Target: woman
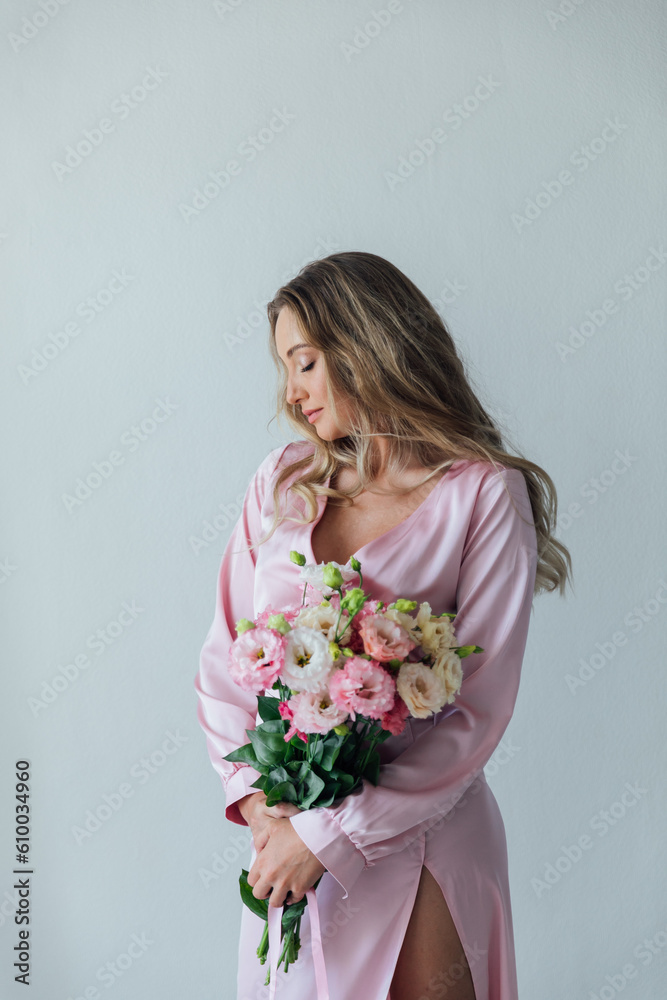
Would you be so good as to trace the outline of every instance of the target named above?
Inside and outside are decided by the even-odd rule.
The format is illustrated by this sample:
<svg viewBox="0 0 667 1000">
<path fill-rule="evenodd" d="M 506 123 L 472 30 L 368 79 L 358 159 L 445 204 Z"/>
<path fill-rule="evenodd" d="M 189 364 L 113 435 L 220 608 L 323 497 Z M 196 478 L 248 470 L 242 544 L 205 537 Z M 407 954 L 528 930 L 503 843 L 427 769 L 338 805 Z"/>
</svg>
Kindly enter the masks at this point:
<svg viewBox="0 0 667 1000">
<path fill-rule="evenodd" d="M 551 535 L 557 516 L 554 483 L 542 468 L 505 450 L 500 433 L 473 393 L 451 337 L 435 309 L 409 279 L 387 260 L 369 253 L 344 252 L 312 262 L 279 291 L 268 307 L 271 352 L 282 376 L 278 404 L 301 439 L 272 450 L 256 470 L 222 560 L 214 621 L 204 644 L 197 678 L 198 712 L 212 761 L 226 788 L 226 818 L 252 829 L 252 860 L 248 880 L 255 896 L 277 907 L 300 900 L 321 875 L 317 895 L 331 1000 L 517 1000 L 517 985 L 504 824 L 483 770 L 504 734 L 514 708 L 534 595 L 544 590 L 564 592 L 572 565 L 567 549 Z M 288 803 L 267 807 L 264 794 L 250 786 L 260 776 L 252 767 L 220 759 L 248 740 L 245 730 L 257 724 L 256 697 L 231 683 L 225 663 L 238 619 L 300 601 L 302 585 L 288 553 L 295 548 L 310 562 L 361 560 L 365 591 L 385 601 L 403 595 L 430 603 L 434 613 L 455 610 L 457 643 L 477 643 L 485 651 L 462 660 L 463 684 L 455 701 L 428 719 L 409 718 L 403 733 L 380 744 L 381 777 L 330 807 L 303 811 Z M 257 1000 L 269 994 L 256 950 L 265 923 L 243 907 L 237 1000 Z M 277 995 L 288 1000 L 313 1000 L 316 996 L 307 906 L 301 924 L 302 947 L 298 962 L 278 978 Z"/>
</svg>

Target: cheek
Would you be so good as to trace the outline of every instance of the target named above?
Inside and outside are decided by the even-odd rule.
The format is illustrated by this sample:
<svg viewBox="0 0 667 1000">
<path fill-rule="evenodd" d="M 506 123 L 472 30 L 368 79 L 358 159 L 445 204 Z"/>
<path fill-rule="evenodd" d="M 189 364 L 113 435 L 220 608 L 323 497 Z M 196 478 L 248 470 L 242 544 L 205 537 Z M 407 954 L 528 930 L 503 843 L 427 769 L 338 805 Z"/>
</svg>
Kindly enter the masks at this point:
<svg viewBox="0 0 667 1000">
<path fill-rule="evenodd" d="M 317 394 L 319 400 L 324 404 L 326 404 L 327 398 L 327 389 L 326 380 L 323 372 L 321 370 L 314 381 L 313 387 Z"/>
</svg>

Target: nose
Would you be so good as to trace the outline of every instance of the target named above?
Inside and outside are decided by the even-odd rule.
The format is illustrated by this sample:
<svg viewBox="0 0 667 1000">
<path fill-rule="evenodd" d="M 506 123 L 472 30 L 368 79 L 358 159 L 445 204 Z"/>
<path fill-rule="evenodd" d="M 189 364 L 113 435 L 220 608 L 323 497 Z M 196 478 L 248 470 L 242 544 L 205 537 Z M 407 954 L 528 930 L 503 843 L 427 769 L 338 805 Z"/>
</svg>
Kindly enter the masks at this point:
<svg viewBox="0 0 667 1000">
<path fill-rule="evenodd" d="M 291 405 L 297 405 L 301 399 L 303 394 L 300 386 L 296 377 L 289 375 L 288 376 L 286 391 L 286 401 Z"/>
</svg>

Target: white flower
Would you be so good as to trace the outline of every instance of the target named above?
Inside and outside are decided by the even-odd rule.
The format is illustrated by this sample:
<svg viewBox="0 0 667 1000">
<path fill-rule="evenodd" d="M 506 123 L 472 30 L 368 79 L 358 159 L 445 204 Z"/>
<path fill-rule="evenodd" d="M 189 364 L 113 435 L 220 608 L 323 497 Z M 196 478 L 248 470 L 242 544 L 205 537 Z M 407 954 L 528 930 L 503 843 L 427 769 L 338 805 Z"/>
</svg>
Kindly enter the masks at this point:
<svg viewBox="0 0 667 1000">
<path fill-rule="evenodd" d="M 449 649 L 443 648 L 436 656 L 431 669 L 442 681 L 445 687 L 447 694 L 446 702 L 451 703 L 460 690 L 463 676 L 460 657 L 453 651 Z"/>
<path fill-rule="evenodd" d="M 321 592 L 325 597 L 337 592 L 323 583 L 323 577 L 324 569 L 330 564 L 338 568 L 343 579 L 344 584 L 358 578 L 357 572 L 352 569 L 349 562 L 344 566 L 332 560 L 331 563 L 307 564 L 302 567 L 299 574 L 301 581 L 309 584 L 315 589 Z"/>
<path fill-rule="evenodd" d="M 425 718 L 439 711 L 447 701 L 447 693 L 444 682 L 441 677 L 428 666 L 420 662 L 410 662 L 402 665 L 399 670 L 396 683 L 398 693 L 406 704 L 412 716 L 418 718 Z"/>
<path fill-rule="evenodd" d="M 281 680 L 294 691 L 318 692 L 326 689 L 329 677 L 335 666 L 329 650 L 329 640 L 318 630 L 305 627 L 296 627 L 287 633 L 284 650 L 284 664 L 280 676 Z"/>
<path fill-rule="evenodd" d="M 294 622 L 292 627 L 306 627 L 320 631 L 330 641 L 334 640 L 339 613 L 338 609 L 334 607 L 328 601 L 323 604 L 305 607 L 301 609 Z M 351 638 L 351 628 L 345 628 L 350 615 L 344 611 L 340 618 L 339 633 L 346 629 L 339 643 L 342 646 L 348 645 Z"/>
</svg>

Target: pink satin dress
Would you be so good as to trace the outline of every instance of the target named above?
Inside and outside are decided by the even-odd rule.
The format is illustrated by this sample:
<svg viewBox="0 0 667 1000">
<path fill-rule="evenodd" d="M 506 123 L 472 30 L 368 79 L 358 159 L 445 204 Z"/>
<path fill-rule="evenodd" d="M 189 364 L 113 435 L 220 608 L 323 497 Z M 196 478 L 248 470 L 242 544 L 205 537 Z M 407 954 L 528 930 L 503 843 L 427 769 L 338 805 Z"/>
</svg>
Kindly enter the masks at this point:
<svg viewBox="0 0 667 1000">
<path fill-rule="evenodd" d="M 305 810 L 289 819 L 297 833 L 327 869 L 316 891 L 330 1000 L 391 1000 L 390 985 L 417 892 L 422 865 L 428 868 L 444 894 L 469 964 L 477 1000 L 517 1000 L 517 981 L 505 831 L 501 813 L 482 771 L 501 740 L 514 710 L 532 606 L 537 560 L 536 535 L 524 476 L 517 470 L 480 461 L 458 460 L 445 472 L 421 505 L 405 520 L 357 550 L 366 592 L 387 602 L 400 597 L 430 602 L 433 612 L 456 611 L 455 627 L 458 645 L 479 644 L 485 651 L 462 659 L 463 683 L 455 702 L 428 719 L 408 718 L 403 735 L 389 737 L 379 748 L 382 763 L 378 786 L 369 783 L 330 807 Z M 213 623 L 205 640 L 195 681 L 198 720 L 205 733 L 209 756 L 223 783 L 227 819 L 247 827 L 236 805 L 259 775 L 252 767 L 220 759 L 247 741 L 246 729 L 257 725 L 256 696 L 237 687 L 228 676 L 226 662 L 237 619 L 301 601 L 303 587 L 288 554 L 293 548 L 315 563 L 310 541 L 314 526 L 284 521 L 269 541 L 249 553 L 245 540 L 257 541 L 272 523 L 272 476 L 278 467 L 312 451 L 314 445 L 303 440 L 273 449 L 260 464 L 247 489 L 242 512 L 222 555 Z M 265 1000 L 270 994 L 264 983 L 269 964 L 262 966 L 255 954 L 265 923 L 243 906 L 238 953 L 237 1000 Z M 301 922 L 301 952 L 297 962 L 276 978 L 276 1000 L 317 1000 L 308 905 Z M 457 962 L 431 982 L 425 1000 L 444 996 L 464 971 Z M 243 864 L 249 870 L 256 856 L 253 843 Z M 221 997 L 232 997 L 232 980 L 221 991 Z M 327 500 L 319 497 L 318 520 Z"/>
</svg>

